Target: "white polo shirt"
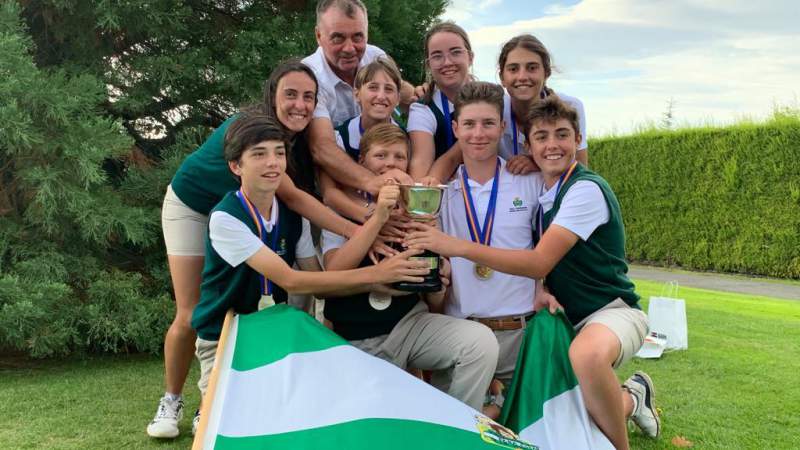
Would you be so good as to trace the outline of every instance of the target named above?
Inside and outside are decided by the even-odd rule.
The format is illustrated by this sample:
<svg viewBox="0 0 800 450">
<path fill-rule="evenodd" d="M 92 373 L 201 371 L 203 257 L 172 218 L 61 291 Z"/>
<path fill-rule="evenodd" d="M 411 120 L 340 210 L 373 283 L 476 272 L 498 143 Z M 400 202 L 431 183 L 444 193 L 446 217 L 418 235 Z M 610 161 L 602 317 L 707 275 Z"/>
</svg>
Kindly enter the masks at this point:
<svg viewBox="0 0 800 450">
<path fill-rule="evenodd" d="M 313 118 L 327 118 L 331 120 L 333 127 L 337 127 L 346 120 L 359 114 L 360 109 L 353 92 L 353 87 L 342 80 L 333 72 L 325 58 L 322 48 L 318 47 L 316 51 L 301 61 L 312 69 L 319 83 L 317 104 L 313 114 Z M 382 49 L 368 44 L 360 62 L 358 66 L 360 68 L 372 62 L 379 57 L 387 54 Z"/>
<path fill-rule="evenodd" d="M 499 143 L 498 152 L 502 158 L 509 159 L 514 156 L 514 131 L 513 120 L 511 112 L 511 98 L 507 91 L 504 95 L 504 104 L 503 119 L 505 123 L 505 129 Z M 558 92 L 554 92 L 558 97 L 577 111 L 580 131 L 582 138 L 577 151 L 586 151 L 588 148 L 587 142 L 585 112 L 582 102 L 577 98 Z M 518 154 L 531 154 L 524 146 L 526 139 L 523 128 L 517 127 L 518 145 Z"/>
<path fill-rule="evenodd" d="M 495 271 L 489 280 L 479 280 L 474 273 L 474 262 L 463 258 L 451 258 L 452 272 L 452 296 L 446 304 L 446 314 L 461 318 L 471 317 L 486 318 L 522 315 L 532 312 L 535 289 L 535 281 L 531 278 L 511 275 Z M 512 175 L 505 170 L 505 162 L 501 157 L 500 180 L 491 243 L 491 247 L 511 249 L 531 249 L 533 242 L 533 223 L 535 219 L 542 183 L 541 174 L 537 172 L 524 175 Z M 458 169 L 456 178 L 449 183 L 443 199 L 441 218 L 443 230 L 447 233 L 462 239 L 470 240 L 461 183 L 462 164 Z M 469 187 L 481 226 L 482 227 L 491 194 L 492 180 L 483 185 L 469 179 Z"/>
<path fill-rule="evenodd" d="M 247 225 L 231 215 L 223 211 L 214 211 L 209 218 L 209 238 L 214 249 L 231 267 L 237 267 L 259 251 L 265 244 L 258 236 L 253 233 Z M 302 230 L 300 238 L 295 248 L 295 258 L 300 259 L 314 257 L 316 253 L 310 231 L 310 225 L 306 218 L 302 218 Z M 271 232 L 278 219 L 278 202 L 273 202 L 269 219 L 262 217 L 267 234 Z M 281 257 L 281 248 L 275 251 Z"/>
<path fill-rule="evenodd" d="M 565 194 L 559 209 L 551 223 L 556 224 L 571 231 L 585 242 L 597 228 L 610 220 L 610 211 L 606 200 L 600 188 L 596 183 L 586 180 L 577 180 Z M 545 192 L 543 185 L 539 201 L 545 214 L 553 208 L 557 194 L 557 183 Z"/>
</svg>

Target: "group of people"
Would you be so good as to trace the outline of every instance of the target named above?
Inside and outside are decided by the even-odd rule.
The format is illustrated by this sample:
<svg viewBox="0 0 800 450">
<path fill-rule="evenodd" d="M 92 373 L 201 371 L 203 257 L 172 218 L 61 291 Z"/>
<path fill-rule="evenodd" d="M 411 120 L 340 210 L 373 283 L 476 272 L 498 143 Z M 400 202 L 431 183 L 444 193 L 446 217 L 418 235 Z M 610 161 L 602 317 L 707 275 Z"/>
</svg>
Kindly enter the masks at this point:
<svg viewBox="0 0 800 450">
<path fill-rule="evenodd" d="M 183 163 L 167 189 L 161 216 L 177 310 L 165 340 L 165 393 L 146 432 L 155 437 L 176 437 L 184 406 L 181 394 L 194 354 L 200 362 L 200 391 L 205 394 L 226 311 L 248 314 L 281 302 L 309 309 L 300 293 L 325 298 L 324 315 L 327 326 L 358 348 L 403 368 L 430 371 L 433 385 L 493 418 L 499 411 L 497 387 L 511 382 L 526 324 L 539 309 L 563 310 L 578 332 L 568 353 L 590 415 L 616 448 L 628 448 L 626 420 L 630 417 L 649 437 L 659 435 L 660 421 L 654 403 L 654 383 L 640 371 L 620 385 L 613 371 L 639 350 L 649 327 L 627 274 L 622 218 L 618 202 L 608 183 L 589 169 L 582 102 L 545 86 L 552 70 L 549 52 L 537 38 L 527 34 L 514 37 L 502 47 L 498 62 L 500 85 L 476 81 L 469 71 L 474 56 L 467 33 L 453 22 L 432 25 L 423 42 L 429 82 L 417 88 L 405 82 L 394 62 L 379 48 L 368 44 L 367 10 L 360 0 L 321 0 L 317 7 L 317 51 L 303 60 L 287 60 L 274 69 L 265 84 L 263 101 L 230 117 Z M 439 224 L 414 223 L 399 206 L 400 184 L 446 185 Z M 401 292 L 390 287 L 393 282 L 419 282 L 433 264 L 438 264 L 443 286 L 440 292 Z M 434 263 L 414 257 L 429 249 L 444 257 Z M 310 223 L 323 230 L 318 245 Z"/>
</svg>

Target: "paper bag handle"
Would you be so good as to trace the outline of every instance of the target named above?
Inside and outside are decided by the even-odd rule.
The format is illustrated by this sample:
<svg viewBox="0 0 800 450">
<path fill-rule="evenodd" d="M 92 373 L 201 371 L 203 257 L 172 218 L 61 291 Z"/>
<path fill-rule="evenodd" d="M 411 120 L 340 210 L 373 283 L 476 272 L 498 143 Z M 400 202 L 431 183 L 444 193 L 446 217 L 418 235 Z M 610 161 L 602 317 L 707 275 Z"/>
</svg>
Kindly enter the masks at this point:
<svg viewBox="0 0 800 450">
<path fill-rule="evenodd" d="M 662 297 L 677 298 L 679 286 L 679 283 L 674 280 L 669 282 L 668 282 L 663 285 L 659 296 Z M 668 294 L 665 296 L 664 294 Z"/>
</svg>

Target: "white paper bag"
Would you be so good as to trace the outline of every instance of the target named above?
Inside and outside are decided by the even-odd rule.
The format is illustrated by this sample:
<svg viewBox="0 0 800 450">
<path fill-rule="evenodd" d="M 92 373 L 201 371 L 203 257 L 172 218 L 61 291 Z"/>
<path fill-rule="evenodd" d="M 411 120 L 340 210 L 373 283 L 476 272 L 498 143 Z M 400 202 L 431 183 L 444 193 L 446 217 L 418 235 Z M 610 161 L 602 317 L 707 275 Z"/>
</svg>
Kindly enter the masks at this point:
<svg viewBox="0 0 800 450">
<path fill-rule="evenodd" d="M 688 332 L 685 303 L 684 299 L 677 298 L 678 292 L 678 282 L 670 282 L 665 285 L 660 296 L 654 296 L 650 297 L 648 309 L 648 315 L 650 331 L 665 335 L 667 339 L 666 350 L 682 350 L 688 348 Z"/>
</svg>

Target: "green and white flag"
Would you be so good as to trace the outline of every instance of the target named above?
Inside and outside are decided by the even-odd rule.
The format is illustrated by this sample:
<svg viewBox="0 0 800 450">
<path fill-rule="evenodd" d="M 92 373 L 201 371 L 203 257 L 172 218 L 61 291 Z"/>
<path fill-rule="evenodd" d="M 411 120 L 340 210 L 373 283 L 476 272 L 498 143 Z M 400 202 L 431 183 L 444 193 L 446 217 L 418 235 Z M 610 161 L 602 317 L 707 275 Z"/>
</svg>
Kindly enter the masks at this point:
<svg viewBox="0 0 800 450">
<path fill-rule="evenodd" d="M 531 450 L 537 447 L 518 440 L 513 433 L 491 421 L 473 409 L 387 362 L 360 351 L 304 313 L 283 305 L 277 305 L 253 314 L 235 316 L 227 321 L 206 399 L 203 420 L 195 440 L 195 448 L 212 449 L 307 449 L 323 450 L 478 449 L 490 450 L 509 449 Z"/>
<path fill-rule="evenodd" d="M 521 439 L 534 443 L 543 450 L 572 449 L 614 449 L 612 445 L 588 415 L 579 386 L 568 356 L 569 347 L 574 336 L 574 330 L 563 312 L 554 316 L 544 309 L 536 314 L 527 327 L 525 336 L 518 358 L 513 381 L 507 392 L 499 422 L 518 433 Z"/>
</svg>

